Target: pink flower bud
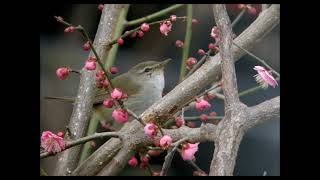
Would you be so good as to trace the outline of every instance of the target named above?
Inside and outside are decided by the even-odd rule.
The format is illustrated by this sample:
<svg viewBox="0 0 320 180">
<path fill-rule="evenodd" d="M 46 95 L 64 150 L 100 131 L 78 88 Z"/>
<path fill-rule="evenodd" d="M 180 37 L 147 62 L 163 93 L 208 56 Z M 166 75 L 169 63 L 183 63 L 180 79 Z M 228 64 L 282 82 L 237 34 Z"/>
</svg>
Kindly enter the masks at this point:
<svg viewBox="0 0 320 180">
<path fill-rule="evenodd" d="M 184 44 L 181 40 L 177 40 L 175 43 L 176 47 L 180 47 L 179 48 L 183 46 Z"/>
<path fill-rule="evenodd" d="M 141 163 L 143 163 L 148 164 L 149 160 L 150 159 L 146 156 L 142 156 L 140 159 Z"/>
<path fill-rule="evenodd" d="M 205 114 L 201 114 L 199 117 L 199 118 L 202 122 L 206 122 L 208 120 L 208 116 Z"/>
<path fill-rule="evenodd" d="M 195 24 L 193 25 L 198 24 L 198 20 L 196 19 L 192 19 L 192 24 Z"/>
<path fill-rule="evenodd" d="M 42 133 L 41 140 L 41 147 L 47 152 L 51 153 L 55 153 L 60 152 L 65 149 L 65 143 L 62 137 L 59 136 L 49 131 L 45 131 Z"/>
<path fill-rule="evenodd" d="M 171 21 L 175 22 L 177 20 L 177 16 L 175 15 L 171 15 L 170 18 Z"/>
<path fill-rule="evenodd" d="M 95 70 L 96 69 L 96 65 L 95 58 L 90 57 L 85 63 L 85 69 L 88 70 Z"/>
<path fill-rule="evenodd" d="M 255 70 L 259 73 L 253 77 L 257 78 L 256 79 L 257 83 L 259 83 L 262 88 L 266 89 L 268 86 L 269 85 L 273 87 L 274 89 L 276 85 L 278 85 L 276 80 L 274 78 L 266 69 L 261 66 L 255 66 L 254 69 Z"/>
<path fill-rule="evenodd" d="M 210 34 L 212 38 L 216 38 L 219 37 L 220 33 L 220 32 L 217 26 L 214 26 L 211 31 L 211 34 Z"/>
<path fill-rule="evenodd" d="M 106 108 L 112 108 L 114 104 L 114 101 L 111 99 L 109 98 L 103 101 L 103 106 Z"/>
<path fill-rule="evenodd" d="M 75 32 L 76 28 L 74 26 L 70 26 L 68 27 L 63 31 L 66 33 L 70 33 Z"/>
<path fill-rule="evenodd" d="M 247 6 L 248 10 L 248 13 L 252 15 L 257 15 L 257 11 L 255 7 L 247 5 L 249 6 Z"/>
<path fill-rule="evenodd" d="M 180 126 L 184 125 L 185 122 L 183 118 L 179 117 L 177 117 L 176 116 L 175 121 L 177 127 L 182 127 Z"/>
<path fill-rule="evenodd" d="M 115 74 L 118 73 L 118 68 L 116 67 L 111 67 L 110 66 L 109 71 L 111 74 Z"/>
<path fill-rule="evenodd" d="M 243 10 L 241 9 L 246 8 L 245 4 L 238 4 L 237 6 L 239 10 Z"/>
<path fill-rule="evenodd" d="M 212 43 L 211 42 L 208 46 L 208 50 L 209 49 L 213 51 L 217 49 L 217 47 Z"/>
<path fill-rule="evenodd" d="M 121 38 L 120 37 L 117 41 L 118 46 L 119 45 L 123 45 L 124 44 L 124 40 Z"/>
<path fill-rule="evenodd" d="M 99 4 L 98 6 L 98 10 L 101 11 L 103 11 L 104 5 L 103 4 Z"/>
<path fill-rule="evenodd" d="M 144 131 L 145 135 L 149 136 L 148 137 L 152 139 L 156 136 L 157 132 L 157 128 L 155 124 L 151 123 L 147 123 L 145 127 L 144 126 Z"/>
<path fill-rule="evenodd" d="M 160 150 L 149 150 L 147 153 L 151 156 L 157 157 L 158 156 L 162 153 L 161 152 Z"/>
<path fill-rule="evenodd" d="M 199 49 L 197 53 L 202 56 L 206 54 L 206 53 L 203 49 Z"/>
<path fill-rule="evenodd" d="M 58 68 L 56 71 L 56 75 L 57 75 L 59 79 L 63 80 L 69 75 L 70 71 L 70 69 L 69 68 L 61 67 L 63 68 Z"/>
<path fill-rule="evenodd" d="M 195 128 L 195 123 L 190 121 L 188 121 L 187 124 L 188 127 L 191 128 Z"/>
<path fill-rule="evenodd" d="M 103 80 L 101 84 L 103 88 L 107 88 L 109 85 L 109 83 L 107 79 Z"/>
<path fill-rule="evenodd" d="M 195 58 L 191 57 L 189 57 L 186 62 L 187 68 L 188 69 L 192 69 L 193 65 L 197 63 L 197 60 Z"/>
<path fill-rule="evenodd" d="M 209 102 L 203 99 L 197 99 L 196 102 L 195 107 L 198 111 L 202 111 L 210 108 L 211 106 Z"/>
<path fill-rule="evenodd" d="M 169 31 L 170 33 L 172 26 L 172 25 L 171 21 L 166 21 L 160 24 L 160 33 L 165 35 L 166 37 L 168 34 Z"/>
<path fill-rule="evenodd" d="M 213 117 L 214 117 L 218 114 L 217 113 L 213 111 L 214 112 L 210 112 L 209 115 Z"/>
<path fill-rule="evenodd" d="M 135 38 L 137 36 L 137 32 L 133 32 L 130 37 L 133 38 Z"/>
<path fill-rule="evenodd" d="M 83 46 L 83 50 L 86 51 L 88 51 L 90 48 L 90 44 L 88 40 Z"/>
<path fill-rule="evenodd" d="M 115 121 L 122 124 L 127 122 L 128 120 L 128 113 L 124 110 L 120 108 L 117 108 L 119 109 L 115 109 L 112 113 L 112 116 Z"/>
<path fill-rule="evenodd" d="M 164 136 L 160 139 L 160 145 L 163 149 L 167 149 L 171 144 L 172 142 L 172 138 L 170 136 L 166 135 Z"/>
<path fill-rule="evenodd" d="M 105 71 L 100 70 L 96 73 L 95 80 L 98 81 L 102 81 L 106 78 L 104 72 Z"/>
<path fill-rule="evenodd" d="M 128 161 L 128 165 L 134 168 L 135 167 L 136 167 L 138 163 L 137 159 L 133 156 L 134 157 L 130 157 L 132 158 Z"/>
<path fill-rule="evenodd" d="M 138 33 L 138 37 L 141 38 L 144 36 L 144 32 L 139 30 L 137 33 Z"/>
<path fill-rule="evenodd" d="M 57 133 L 58 136 L 63 138 L 64 136 L 64 132 L 61 131 Z"/>
<path fill-rule="evenodd" d="M 150 27 L 149 24 L 145 23 L 143 23 L 140 28 L 142 31 L 147 32 L 148 31 Z"/>
<path fill-rule="evenodd" d="M 192 160 L 194 156 L 194 155 L 198 150 L 198 144 L 200 143 L 190 144 L 192 143 L 188 143 L 184 145 L 182 149 L 181 156 L 184 161 L 188 160 Z"/>
<path fill-rule="evenodd" d="M 119 89 L 115 88 L 111 93 L 111 97 L 115 100 L 120 100 L 121 99 L 123 94 Z"/>
</svg>

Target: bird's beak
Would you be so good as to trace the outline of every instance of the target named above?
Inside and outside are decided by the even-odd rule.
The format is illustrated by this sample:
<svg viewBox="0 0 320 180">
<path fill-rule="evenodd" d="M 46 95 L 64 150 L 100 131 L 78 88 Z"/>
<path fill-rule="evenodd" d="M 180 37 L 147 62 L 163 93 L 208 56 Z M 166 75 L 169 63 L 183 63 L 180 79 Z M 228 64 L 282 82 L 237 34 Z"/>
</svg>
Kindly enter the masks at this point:
<svg viewBox="0 0 320 180">
<path fill-rule="evenodd" d="M 163 67 L 173 59 L 170 58 L 168 59 L 167 59 L 159 63 L 159 67 Z"/>
</svg>

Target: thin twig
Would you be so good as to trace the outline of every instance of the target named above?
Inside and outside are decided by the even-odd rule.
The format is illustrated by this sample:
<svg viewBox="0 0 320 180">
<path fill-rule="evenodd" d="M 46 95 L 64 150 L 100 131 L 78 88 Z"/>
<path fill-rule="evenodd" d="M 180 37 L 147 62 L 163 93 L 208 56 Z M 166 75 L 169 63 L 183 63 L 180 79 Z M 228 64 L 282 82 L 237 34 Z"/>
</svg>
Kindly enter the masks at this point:
<svg viewBox="0 0 320 180">
<path fill-rule="evenodd" d="M 171 163 L 176 150 L 180 144 L 187 140 L 187 138 L 183 138 L 178 141 L 172 144 L 173 148 L 171 148 L 169 149 L 164 161 L 161 172 L 160 171 L 160 176 L 166 176 L 167 173 L 169 168 L 170 168 Z"/>
<path fill-rule="evenodd" d="M 116 44 L 118 39 L 120 38 L 124 38 L 139 30 L 140 28 L 141 27 L 136 27 L 138 28 L 135 28 L 131 30 L 127 31 L 120 36 L 113 40 L 105 46 L 113 46 L 111 45 Z M 169 19 L 171 18 L 168 18 L 161 20 L 150 23 L 149 22 L 149 26 L 151 26 L 157 24 L 163 23 L 163 22 L 171 20 Z M 180 17 L 177 17 L 177 19 L 181 19 L 183 20 L 187 18 L 184 16 Z"/>
<path fill-rule="evenodd" d="M 189 55 L 190 44 L 192 35 L 192 20 L 193 8 L 192 4 L 188 4 L 186 8 L 187 12 L 187 19 L 186 30 L 184 42 L 182 56 L 181 64 L 180 68 L 180 72 L 179 81 L 181 82 L 183 80 L 186 73 L 186 62 Z"/>
<path fill-rule="evenodd" d="M 195 121 L 200 120 L 200 117 L 198 116 L 191 116 L 187 117 L 184 117 L 184 120 L 187 121 Z M 224 116 L 208 116 L 208 120 L 220 120 L 224 118 Z"/>
<path fill-rule="evenodd" d="M 247 7 L 243 8 L 236 18 L 235 18 L 231 24 L 232 29 L 240 20 L 246 11 L 248 9 L 246 8 Z"/>
<path fill-rule="evenodd" d="M 92 135 L 91 135 L 71 141 L 66 141 L 65 149 L 63 151 L 77 145 L 82 144 L 89 141 L 100 138 L 109 137 L 119 137 L 119 133 L 117 132 L 105 132 L 101 133 L 96 133 Z M 45 153 L 41 153 L 40 156 L 41 159 L 47 157 L 57 155 L 55 154 L 50 153 L 46 152 L 43 152 Z"/>
<path fill-rule="evenodd" d="M 234 42 L 233 43 L 233 44 L 245 52 L 249 55 L 256 59 L 257 60 L 265 66 L 271 70 L 279 77 L 280 77 L 280 74 L 276 71 L 270 66 L 262 59 L 258 57 L 249 51 L 242 47 L 238 45 Z"/>
<path fill-rule="evenodd" d="M 179 8 L 184 6 L 186 4 L 175 4 L 177 5 L 173 5 L 167 8 L 157 12 L 141 18 L 129 21 L 125 24 L 126 26 L 126 27 L 138 25 L 142 23 L 151 21 L 157 18 L 165 15 Z"/>
<path fill-rule="evenodd" d="M 249 94 L 253 93 L 259 90 L 264 90 L 264 88 L 262 88 L 262 87 L 258 85 L 258 86 L 253 87 L 243 91 L 239 93 L 239 97 L 245 96 Z M 275 79 L 278 81 L 281 79 L 278 77 Z"/>
</svg>

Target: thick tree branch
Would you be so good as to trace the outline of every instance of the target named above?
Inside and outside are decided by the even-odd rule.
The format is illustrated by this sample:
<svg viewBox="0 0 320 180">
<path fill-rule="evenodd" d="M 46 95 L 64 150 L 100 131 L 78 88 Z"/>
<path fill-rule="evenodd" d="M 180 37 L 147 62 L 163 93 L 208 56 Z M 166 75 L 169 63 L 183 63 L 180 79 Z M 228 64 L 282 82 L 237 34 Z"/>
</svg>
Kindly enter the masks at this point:
<svg viewBox="0 0 320 180">
<path fill-rule="evenodd" d="M 260 104 L 249 108 L 249 117 L 247 122 L 246 123 L 247 128 L 249 128 L 253 127 L 257 125 L 273 119 L 280 116 L 280 98 L 279 96 L 272 99 L 266 101 Z"/>
<path fill-rule="evenodd" d="M 76 98 L 71 118 L 69 123 L 69 127 L 71 132 L 71 137 L 74 139 L 80 138 L 84 136 L 86 132 L 88 124 L 89 119 L 91 114 L 93 102 L 95 95 L 95 80 L 94 82 L 95 71 L 88 71 L 83 69 L 81 73 L 80 83 L 78 92 Z M 116 20 L 119 15 L 121 10 L 125 5 L 106 5 L 102 13 L 97 33 L 94 42 L 94 46 L 96 47 L 97 53 L 101 58 L 107 57 L 108 51 L 104 45 L 106 42 L 110 41 L 115 29 Z M 55 175 L 68 175 L 74 170 L 77 165 L 81 148 L 81 146 L 77 146 L 64 151 L 61 155 L 58 160 Z M 91 51 L 88 57 L 93 56 L 93 52 Z"/>
<path fill-rule="evenodd" d="M 226 9 L 224 5 L 213 5 L 213 10 L 216 24 L 221 33 L 220 34 L 220 55 L 222 63 L 222 77 L 224 84 L 222 88 L 224 93 L 225 99 L 226 108 L 231 105 L 239 102 L 239 100 L 235 69 L 233 58 L 231 51 L 233 39 L 232 34 L 231 22 L 228 16 Z"/>
<path fill-rule="evenodd" d="M 207 61 L 196 71 L 189 77 L 182 82 L 160 100 L 147 109 L 140 117 L 144 122 L 148 122 L 158 116 L 164 119 L 173 115 L 174 114 L 200 91 L 207 85 L 213 82 L 216 82 L 220 80 L 221 71 L 220 66 L 221 62 L 219 53 Z M 273 5 L 266 10 L 242 33 L 234 40 L 239 45 L 247 49 L 252 48 L 257 41 L 259 41 L 279 23 L 280 17 L 280 5 Z M 79 167 L 85 171 L 83 175 L 89 174 L 93 171 L 86 171 L 88 169 L 95 169 L 93 170 L 101 169 L 97 163 L 102 162 L 103 165 L 110 161 L 103 158 L 109 155 L 102 149 L 106 148 L 115 149 L 120 148 L 121 144 L 119 139 L 114 138 L 102 146 L 87 159 L 91 159 L 85 162 Z M 133 137 L 135 133 L 141 131 L 141 124 L 135 121 L 131 123 L 126 123 L 124 127 L 120 130 Z M 235 61 L 242 57 L 245 53 L 240 49 L 235 46 L 233 46 L 231 50 Z M 208 136 L 214 136 L 214 133 L 209 133 Z M 194 137 L 195 140 L 202 139 L 198 137 Z M 167 134 L 166 129 L 163 133 Z M 108 145 L 108 143 L 112 143 L 113 145 Z M 136 141 L 135 143 L 142 142 L 140 141 Z M 141 139 L 145 140 L 145 136 Z M 115 143 L 116 140 L 119 144 Z"/>
</svg>

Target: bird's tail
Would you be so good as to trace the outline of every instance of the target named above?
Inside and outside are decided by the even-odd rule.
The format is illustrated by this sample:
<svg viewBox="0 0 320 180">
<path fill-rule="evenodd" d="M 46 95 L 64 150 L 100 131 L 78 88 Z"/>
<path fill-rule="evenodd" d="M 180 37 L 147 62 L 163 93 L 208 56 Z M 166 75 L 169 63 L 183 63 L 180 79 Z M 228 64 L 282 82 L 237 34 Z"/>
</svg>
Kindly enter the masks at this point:
<svg viewBox="0 0 320 180">
<path fill-rule="evenodd" d="M 74 103 L 75 99 L 71 97 L 59 97 L 48 96 L 44 97 L 44 99 L 53 100 L 64 101 L 65 102 Z"/>
</svg>

